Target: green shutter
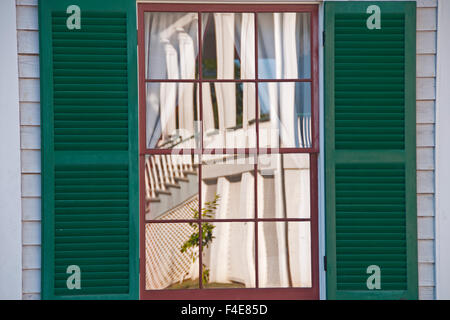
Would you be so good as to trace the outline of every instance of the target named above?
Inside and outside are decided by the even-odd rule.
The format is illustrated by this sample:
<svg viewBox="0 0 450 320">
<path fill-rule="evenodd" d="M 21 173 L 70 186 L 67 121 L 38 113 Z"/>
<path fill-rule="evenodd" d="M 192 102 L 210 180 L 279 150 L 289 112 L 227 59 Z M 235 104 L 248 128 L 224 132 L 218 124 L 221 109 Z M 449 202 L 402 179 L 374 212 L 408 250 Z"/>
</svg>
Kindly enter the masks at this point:
<svg viewBox="0 0 450 320">
<path fill-rule="evenodd" d="M 415 116 L 415 59 L 416 15 L 415 2 L 326 2 L 325 7 L 325 133 L 327 292 L 328 299 L 417 299 L 418 293 L 417 264 Z M 372 273 L 367 273 L 367 268 L 372 265 L 379 266 L 381 271 L 381 289 L 369 290 L 366 283 Z M 366 11 L 371 4 L 380 7 L 381 29 L 368 29 L 366 22 L 372 14 Z"/>
<path fill-rule="evenodd" d="M 138 225 L 139 197 L 138 193 L 138 143 L 136 6 L 135 1 L 125 0 L 48 0 L 39 2 L 41 90 L 42 174 L 42 299 L 136 299 L 139 295 L 138 279 L 139 274 Z M 67 19 L 71 14 L 65 12 L 70 5 L 78 5 L 81 10 L 81 29 L 68 30 L 66 23 Z M 79 266 L 81 271 L 81 289 L 68 289 L 66 282 L 69 276 L 66 272 L 69 265 Z"/>
</svg>

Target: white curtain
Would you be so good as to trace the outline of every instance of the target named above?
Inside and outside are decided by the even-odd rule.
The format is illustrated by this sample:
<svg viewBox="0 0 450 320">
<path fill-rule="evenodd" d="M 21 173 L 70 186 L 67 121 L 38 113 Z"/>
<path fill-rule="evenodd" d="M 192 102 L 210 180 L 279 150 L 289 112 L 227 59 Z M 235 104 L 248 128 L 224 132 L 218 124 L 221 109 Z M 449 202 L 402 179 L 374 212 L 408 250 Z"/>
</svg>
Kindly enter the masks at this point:
<svg viewBox="0 0 450 320">
<path fill-rule="evenodd" d="M 146 79 L 195 79 L 196 61 L 198 50 L 198 13 L 147 13 L 145 17 L 146 31 Z M 258 17 L 258 76 L 262 79 L 284 79 L 309 78 L 310 72 L 309 15 L 301 13 L 260 13 Z M 309 286 L 311 277 L 309 267 L 310 251 L 310 236 L 307 224 L 292 224 L 287 227 L 282 222 L 261 230 L 259 246 L 260 286 Z M 151 148 L 160 147 L 159 143 L 177 136 L 188 141 L 182 146 L 186 148 L 194 147 L 194 140 L 189 138 L 194 135 L 195 101 L 196 89 L 193 83 L 179 83 L 161 82 L 147 84 L 147 146 Z M 310 123 L 298 115 L 307 114 L 310 107 L 306 88 L 291 82 L 275 83 L 266 82 L 259 85 L 259 107 L 261 113 L 270 113 L 270 121 L 260 123 L 261 137 L 270 136 L 272 141 L 263 141 L 262 147 L 297 147 L 306 146 L 308 135 L 305 130 Z M 255 118 L 255 87 L 253 83 L 243 83 L 242 129 L 226 130 L 236 126 L 237 114 L 236 83 L 204 83 L 202 87 L 203 123 L 205 132 L 215 130 L 212 91 L 214 89 L 218 111 L 218 137 L 212 145 L 205 147 L 250 147 L 252 122 Z M 255 31 L 254 14 L 215 13 L 202 16 L 202 24 L 205 29 L 207 19 L 214 19 L 217 72 L 217 79 L 235 79 L 235 59 L 240 59 L 240 79 L 255 79 Z M 240 279 L 247 286 L 254 286 L 253 258 L 254 230 L 249 224 L 244 228 L 236 228 L 223 224 L 216 228 L 210 256 L 211 279 L 220 283 Z M 253 179 L 250 173 L 245 173 L 239 184 L 232 184 L 224 177 L 218 178 L 217 191 L 223 204 L 219 204 L 217 211 L 218 217 L 229 218 L 233 212 L 244 218 L 253 216 L 252 206 Z M 273 176 L 273 191 L 266 193 L 273 201 L 267 214 L 277 218 L 283 218 L 298 210 L 304 210 L 305 202 L 289 201 L 289 195 L 298 196 L 292 189 L 285 195 L 284 190 L 297 187 L 294 182 L 287 184 L 284 171 L 285 163 L 280 154 L 274 157 L 275 169 Z M 299 178 L 307 174 L 302 166 L 294 166 L 289 174 Z M 240 272 L 228 265 L 236 260 L 245 267 Z M 259 190 L 270 190 L 269 185 L 258 179 Z M 234 250 L 237 238 L 244 245 L 238 250 Z M 277 134 L 266 133 L 263 129 L 276 130 Z M 262 203 L 257 205 L 262 212 L 266 205 Z M 309 200 L 309 196 L 302 193 L 301 199 Z M 273 278 L 273 270 L 277 270 L 278 278 Z M 298 235 L 304 238 L 304 242 L 299 243 Z M 240 206 L 230 211 L 232 204 Z M 306 176 L 301 181 L 309 181 Z"/>
<path fill-rule="evenodd" d="M 214 84 L 214 88 L 217 106 L 218 120 L 218 128 L 215 127 L 213 115 L 213 103 L 211 99 L 211 84 L 203 84 L 203 110 L 204 130 L 207 134 L 213 130 L 216 134 L 213 139 L 205 141 L 205 147 L 218 148 L 226 147 L 230 148 L 237 147 L 254 147 L 254 137 L 248 134 L 249 122 L 255 119 L 255 85 L 248 83 L 243 83 L 242 119 L 242 129 L 238 132 L 226 130 L 237 126 L 237 113 L 236 84 L 223 82 Z M 236 79 L 235 70 L 235 60 L 240 59 L 240 79 L 254 79 L 255 75 L 254 24 L 254 13 L 216 13 L 204 15 L 204 20 L 207 24 L 212 18 L 214 24 L 217 68 L 216 73 L 217 79 Z M 238 57 L 234 56 L 236 50 Z"/>
<path fill-rule="evenodd" d="M 309 77 L 309 22 L 307 14 L 289 13 L 264 13 L 258 15 L 258 77 L 264 79 L 293 79 Z M 259 234 L 260 287 L 311 286 L 310 256 L 310 235 L 308 223 L 278 223 L 262 225 Z M 305 110 L 300 110 L 299 106 L 307 107 L 303 103 L 306 92 L 299 90 L 303 87 L 293 82 L 268 82 L 259 85 L 260 113 L 270 113 L 269 125 L 260 124 L 262 147 L 304 147 L 302 140 L 303 133 L 299 124 L 299 116 Z M 286 155 L 275 155 L 270 158 L 271 166 L 275 168 L 270 179 L 258 178 L 258 186 L 262 197 L 258 206 L 264 217 L 273 218 L 299 217 L 309 211 L 309 186 L 304 184 L 309 181 L 309 165 L 294 162 L 289 171 L 286 170 Z M 264 202 L 265 197 L 273 198 L 273 203 Z M 298 177 L 294 182 L 290 177 Z"/>
<path fill-rule="evenodd" d="M 195 79 L 196 58 L 198 53 L 198 13 L 145 13 L 146 75 L 146 79 Z M 172 136 L 179 136 L 183 139 L 191 137 L 194 133 L 194 83 L 172 83 L 162 82 L 160 83 L 148 83 L 146 97 L 147 105 L 147 147 L 152 148 L 157 147 L 158 141 L 166 141 Z M 177 111 L 178 113 L 178 129 L 176 125 Z M 186 147 L 195 147 L 192 143 Z M 175 109 L 178 104 L 178 110 Z"/>
<path fill-rule="evenodd" d="M 258 76 L 262 79 L 293 79 L 310 77 L 310 43 L 309 38 L 310 32 L 309 15 L 300 13 L 263 13 L 258 15 Z M 260 113 L 270 113 L 270 126 L 262 126 L 264 130 L 273 130 L 277 133 L 267 132 L 262 132 L 264 147 L 305 147 L 302 138 L 306 133 L 300 129 L 298 116 L 310 110 L 310 106 L 305 99 L 308 93 L 301 84 L 290 82 L 279 83 L 270 82 L 259 84 Z"/>
</svg>

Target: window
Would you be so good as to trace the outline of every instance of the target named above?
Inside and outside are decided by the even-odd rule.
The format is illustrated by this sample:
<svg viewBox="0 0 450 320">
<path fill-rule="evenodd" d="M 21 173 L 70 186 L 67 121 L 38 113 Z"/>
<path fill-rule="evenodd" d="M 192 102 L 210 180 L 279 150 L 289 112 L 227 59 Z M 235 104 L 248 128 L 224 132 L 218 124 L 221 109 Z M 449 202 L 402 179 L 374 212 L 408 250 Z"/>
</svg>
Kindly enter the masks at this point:
<svg viewBox="0 0 450 320">
<path fill-rule="evenodd" d="M 141 226 L 141 297 L 150 299 L 163 298 L 276 298 L 279 293 L 285 298 L 318 298 L 317 178 L 318 128 L 317 84 L 317 7 L 305 5 L 194 5 L 138 4 L 139 35 Z"/>
</svg>

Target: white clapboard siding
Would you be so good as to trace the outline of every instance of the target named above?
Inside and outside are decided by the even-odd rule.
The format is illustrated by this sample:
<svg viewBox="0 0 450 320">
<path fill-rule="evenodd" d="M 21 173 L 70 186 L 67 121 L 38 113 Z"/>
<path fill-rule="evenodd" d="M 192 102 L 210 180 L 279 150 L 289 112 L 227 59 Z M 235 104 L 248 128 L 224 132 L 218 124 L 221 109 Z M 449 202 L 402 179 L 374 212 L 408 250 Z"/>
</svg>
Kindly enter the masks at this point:
<svg viewBox="0 0 450 320">
<path fill-rule="evenodd" d="M 40 105 L 41 104 L 37 103 L 22 102 L 21 104 L 20 102 L 20 117 L 21 125 L 24 126 L 39 126 L 40 124 Z"/>
<path fill-rule="evenodd" d="M 40 174 L 22 174 L 22 196 L 25 197 L 40 197 L 41 195 L 41 179 Z"/>
<path fill-rule="evenodd" d="M 417 34 L 416 40 L 417 54 L 436 54 L 436 31 L 418 31 Z"/>
<path fill-rule="evenodd" d="M 29 293 L 40 293 L 41 289 L 41 281 L 40 270 L 36 269 L 28 269 L 23 271 L 23 292 L 24 294 Z"/>
<path fill-rule="evenodd" d="M 418 235 L 419 241 L 422 240 L 434 240 L 434 221 L 433 217 L 418 217 Z"/>
<path fill-rule="evenodd" d="M 418 8 L 417 13 L 417 30 L 436 30 L 437 20 L 437 12 L 436 8 Z"/>
<path fill-rule="evenodd" d="M 417 7 L 437 7 L 437 0 L 417 0 Z"/>
<path fill-rule="evenodd" d="M 417 193 L 425 193 L 429 194 L 430 193 L 434 193 L 434 173 L 432 170 L 426 171 L 419 171 L 421 170 L 417 171 Z"/>
<path fill-rule="evenodd" d="M 37 6 L 38 4 L 38 0 L 16 0 L 16 4 L 19 6 L 20 5 L 30 5 Z"/>
<path fill-rule="evenodd" d="M 38 16 L 37 0 L 17 0 L 17 25 L 19 86 L 21 138 L 22 198 L 23 242 L 23 294 L 22 298 L 27 300 L 40 299 L 41 286 L 40 282 L 41 276 L 41 201 L 40 152 L 40 115 L 39 48 Z"/>
<path fill-rule="evenodd" d="M 435 77 L 429 77 L 425 78 L 423 77 L 421 78 L 417 78 L 416 83 L 416 99 L 419 100 L 435 100 L 436 89 L 435 86 Z"/>
<path fill-rule="evenodd" d="M 435 145 L 434 132 L 434 124 L 417 124 L 416 129 L 416 141 L 417 147 L 432 147 Z"/>
<path fill-rule="evenodd" d="M 19 101 L 22 102 L 39 102 L 40 100 L 40 86 L 39 79 L 27 79 L 19 78 Z"/>
<path fill-rule="evenodd" d="M 433 300 L 435 296 L 434 293 L 434 286 L 419 286 L 419 299 L 422 300 Z"/>
<path fill-rule="evenodd" d="M 20 30 L 39 30 L 38 25 L 39 27 L 38 20 L 38 7 L 36 6 L 18 6 L 16 11 L 17 15 L 17 29 Z"/>
<path fill-rule="evenodd" d="M 432 263 L 423 263 L 419 264 L 419 285 L 426 286 L 432 286 L 434 283 L 434 264 Z"/>
<path fill-rule="evenodd" d="M 417 170 L 434 170 L 434 148 L 428 147 L 425 147 L 421 148 L 417 148 Z"/>
<path fill-rule="evenodd" d="M 21 54 L 38 54 L 39 52 L 39 35 L 38 31 L 32 31 L 18 30 L 17 34 L 18 38 L 18 53 Z"/>
<path fill-rule="evenodd" d="M 40 222 L 32 221 L 34 222 L 28 221 L 24 221 L 23 224 L 23 244 L 26 245 L 40 245 L 41 243 L 41 226 Z"/>
<path fill-rule="evenodd" d="M 21 148 L 24 149 L 40 149 L 41 143 L 40 138 L 41 140 L 40 133 L 40 126 L 21 126 Z"/>
<path fill-rule="evenodd" d="M 417 206 L 418 216 L 434 216 L 434 211 L 435 213 L 434 206 L 434 195 L 432 194 L 418 194 L 417 199 Z"/>
<path fill-rule="evenodd" d="M 19 77 L 22 78 L 39 78 L 39 56 L 37 55 L 19 55 L 18 59 L 19 63 Z"/>
<path fill-rule="evenodd" d="M 434 299 L 434 289 L 435 285 L 434 274 L 434 149 L 435 143 L 434 134 L 435 112 L 436 46 L 436 21 L 437 13 L 436 9 L 437 1 L 418 2 L 417 17 L 417 30 L 416 43 L 417 48 L 416 65 L 416 98 L 417 134 L 416 138 L 417 144 L 417 193 L 418 237 L 419 298 L 420 299 Z"/>
<path fill-rule="evenodd" d="M 419 262 L 426 263 L 432 263 L 435 261 L 434 256 L 434 241 L 432 240 L 420 240 L 418 245 L 419 261 Z"/>
<path fill-rule="evenodd" d="M 435 122 L 435 101 L 431 100 L 432 101 L 417 101 L 416 106 L 416 115 L 417 119 L 416 120 L 418 124 L 434 124 Z"/>
<path fill-rule="evenodd" d="M 29 246 L 24 246 L 23 251 L 23 257 L 22 264 L 24 269 L 40 269 L 41 265 L 41 251 L 40 253 L 41 247 L 38 245 L 27 245 Z"/>
<path fill-rule="evenodd" d="M 417 76 L 420 77 L 435 77 L 436 75 L 436 56 L 433 54 L 419 54 L 421 55 L 417 55 L 416 63 L 417 67 Z"/>
<path fill-rule="evenodd" d="M 23 197 L 22 200 L 22 219 L 25 221 L 40 221 L 41 219 L 41 198 L 37 197 Z"/>
<path fill-rule="evenodd" d="M 25 300 L 41 300 L 41 296 L 40 293 L 25 293 L 27 294 L 23 294 L 22 299 Z"/>
<path fill-rule="evenodd" d="M 21 161 L 22 173 L 40 173 L 41 171 L 41 154 L 40 150 L 22 150 L 21 153 Z"/>
</svg>

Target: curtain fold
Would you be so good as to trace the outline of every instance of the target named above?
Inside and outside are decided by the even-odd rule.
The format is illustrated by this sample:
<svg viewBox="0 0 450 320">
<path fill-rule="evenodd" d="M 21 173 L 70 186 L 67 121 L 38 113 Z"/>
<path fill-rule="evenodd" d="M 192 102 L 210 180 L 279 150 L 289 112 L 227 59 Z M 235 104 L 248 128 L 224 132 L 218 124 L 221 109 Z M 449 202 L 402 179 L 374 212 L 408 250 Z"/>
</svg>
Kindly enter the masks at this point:
<svg viewBox="0 0 450 320">
<path fill-rule="evenodd" d="M 198 52 L 198 13 L 145 13 L 146 55 L 146 79 L 195 79 L 196 59 Z M 158 147 L 158 143 L 165 141 L 172 137 L 179 137 L 183 139 L 189 139 L 194 133 L 194 92 L 195 88 L 193 83 L 166 83 L 152 83 L 147 86 L 147 147 L 152 148 Z M 185 147 L 195 147 L 192 138 Z M 178 128 L 176 125 L 178 118 Z"/>
<path fill-rule="evenodd" d="M 161 82 L 147 84 L 147 148 L 162 148 L 161 143 L 176 138 L 186 141 L 176 147 L 195 148 L 195 140 L 190 138 L 195 134 L 194 119 L 200 119 L 197 106 L 201 98 L 203 109 L 203 128 L 205 133 L 218 130 L 210 147 L 252 147 L 256 105 L 262 115 L 269 115 L 268 120 L 260 122 L 260 136 L 270 137 L 268 142 L 260 147 L 306 147 L 310 141 L 309 130 L 310 105 L 308 87 L 297 86 L 294 82 L 264 82 L 259 85 L 258 107 L 254 83 L 242 82 L 242 102 L 238 101 L 236 83 L 228 82 L 202 83 L 202 97 L 199 96 L 199 87 L 192 82 L 175 83 Z M 255 79 L 255 49 L 258 50 L 258 77 L 262 79 L 294 79 L 310 76 L 309 18 L 305 14 L 293 13 L 258 13 L 258 48 L 255 48 L 255 28 L 254 13 L 212 13 L 202 15 L 203 36 L 209 21 L 214 24 L 215 57 L 218 79 Z M 198 13 L 145 13 L 146 79 L 191 80 L 196 78 L 198 50 Z M 260 228 L 259 236 L 259 259 L 261 287 L 308 285 L 311 275 L 302 257 L 310 255 L 309 232 L 303 225 L 298 224 L 288 227 L 287 223 L 277 223 Z M 254 286 L 254 227 L 233 227 L 229 224 L 218 224 L 215 230 L 216 237 L 208 253 L 210 264 L 212 282 L 242 281 L 247 286 Z M 285 179 L 283 155 L 278 154 L 273 157 L 276 166 L 270 186 L 264 178 L 258 178 L 258 189 L 271 191 L 266 195 L 273 201 L 270 205 L 258 198 L 258 207 L 264 218 L 287 218 L 289 212 L 300 206 L 289 204 L 286 189 L 290 188 Z M 230 209 L 234 202 L 241 197 L 241 217 L 255 205 L 249 200 L 254 190 L 252 174 L 246 172 L 241 179 L 241 187 L 231 192 L 232 185 L 225 176 L 217 179 L 217 191 L 221 198 L 216 214 L 216 218 L 230 218 Z M 230 269 L 229 264 L 236 260 L 243 269 Z M 236 245 L 236 238 L 242 245 L 237 254 L 231 252 Z M 306 244 L 301 244 L 292 237 L 302 234 Z M 191 156 L 186 156 L 183 161 L 191 162 Z M 215 118 L 215 103 L 217 107 L 217 124 Z M 296 177 L 304 173 L 291 172 Z M 242 128 L 237 127 L 238 121 L 242 121 Z M 238 107 L 238 103 L 242 103 L 242 111 Z M 240 73 L 238 78 L 236 73 L 237 67 Z"/>
</svg>

